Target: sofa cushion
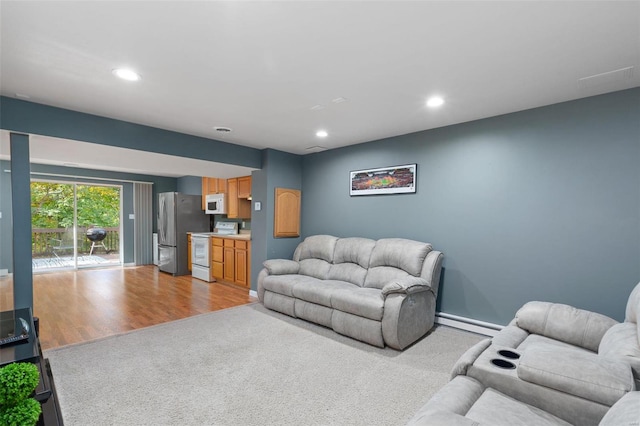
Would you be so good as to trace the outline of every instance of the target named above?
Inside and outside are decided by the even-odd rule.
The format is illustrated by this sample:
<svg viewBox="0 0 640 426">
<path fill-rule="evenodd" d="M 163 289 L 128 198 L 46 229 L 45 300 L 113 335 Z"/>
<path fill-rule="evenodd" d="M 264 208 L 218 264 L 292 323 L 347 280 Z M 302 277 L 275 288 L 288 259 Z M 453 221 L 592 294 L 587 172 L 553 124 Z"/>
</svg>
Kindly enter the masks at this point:
<svg viewBox="0 0 640 426">
<path fill-rule="evenodd" d="M 568 305 L 536 301 L 525 304 L 516 314 L 517 325 L 533 334 L 537 334 L 585 348 L 596 352 L 604 333 L 618 321 L 601 314 L 576 308 Z"/>
<path fill-rule="evenodd" d="M 376 244 L 375 240 L 365 238 L 353 237 L 348 238 L 342 238 L 337 241 L 335 248 L 333 259 L 333 264 L 346 263 L 353 263 L 358 265 L 365 269 L 369 267 L 369 263 L 372 251 Z"/>
<path fill-rule="evenodd" d="M 523 426 L 536 425 L 557 425 L 568 426 L 568 423 L 544 411 L 516 400 L 491 388 L 487 388 L 475 379 L 465 376 L 457 376 L 442 388 L 423 406 L 408 424 L 412 426 L 422 425 L 427 426 L 443 426 L 466 425 L 470 426 L 487 425 Z"/>
<path fill-rule="evenodd" d="M 524 340 L 523 342 L 516 346 L 513 346 L 513 348 L 521 352 L 533 347 L 540 345 L 551 345 L 559 348 L 560 349 L 565 349 L 574 350 L 578 352 L 581 352 L 593 354 L 596 353 L 581 347 L 570 344 L 557 340 L 543 336 L 534 334 L 529 334 Z M 510 345 L 504 345 L 510 347 Z"/>
<path fill-rule="evenodd" d="M 300 261 L 299 274 L 317 278 L 321 280 L 328 279 L 331 266 L 331 264 L 324 260 L 312 258 L 308 258 Z"/>
<path fill-rule="evenodd" d="M 335 247 L 334 258 L 328 275 L 328 279 L 347 281 L 362 287 L 366 277 L 372 250 L 375 245 L 375 240 L 363 238 L 354 237 L 350 238 L 343 238 L 338 240 Z"/>
<path fill-rule="evenodd" d="M 369 263 L 370 268 L 381 266 L 388 266 L 401 269 L 414 276 L 420 276 L 425 258 L 432 249 L 432 245 L 411 240 L 396 238 L 389 238 L 387 239 L 381 239 L 377 241 L 373 249 Z"/>
<path fill-rule="evenodd" d="M 328 274 L 328 279 L 344 281 L 357 285 L 359 287 L 363 287 L 367 273 L 367 270 L 355 263 L 342 263 L 331 265 Z"/>
<path fill-rule="evenodd" d="M 294 297 L 293 289 L 296 285 L 312 287 L 314 286 L 321 285 L 322 281 L 312 277 L 294 274 L 295 275 L 280 275 L 266 276 L 263 281 L 262 285 L 264 289 L 279 294 Z"/>
<path fill-rule="evenodd" d="M 328 307 L 332 307 L 332 295 L 335 291 L 343 289 L 360 289 L 355 285 L 347 282 L 330 280 L 323 280 L 319 281 L 315 281 L 308 286 L 305 282 L 294 286 L 292 291 L 293 297 L 309 302 Z"/>
<path fill-rule="evenodd" d="M 321 259 L 330 263 L 332 262 L 336 243 L 338 239 L 337 237 L 326 235 L 314 235 L 306 238 L 300 245 L 300 249 L 298 253 L 299 258 L 293 258 L 297 261 L 307 259 Z"/>
<path fill-rule="evenodd" d="M 403 270 L 395 267 L 386 266 L 370 267 L 369 269 L 364 282 L 364 287 L 380 289 L 380 290 L 391 281 L 402 279 L 411 276 L 410 274 Z"/>
<path fill-rule="evenodd" d="M 520 379 L 592 401 L 611 406 L 628 392 L 636 388 L 629 364 L 620 360 L 601 357 L 593 353 L 588 353 L 567 349 L 562 349 L 552 345 L 537 345 L 526 350 L 521 357 L 517 370 L 517 374 Z"/>
<path fill-rule="evenodd" d="M 631 365 L 637 380 L 640 379 L 640 346 L 638 340 L 638 333 L 637 324 L 629 322 L 614 325 L 608 330 L 603 337 L 598 350 L 599 356 L 612 357 L 621 357 Z"/>
<path fill-rule="evenodd" d="M 612 406 L 610 410 L 608 411 L 599 424 L 599 426 L 625 426 L 640 425 L 640 391 L 635 391 L 627 394 Z"/>
<path fill-rule="evenodd" d="M 384 308 L 384 300 L 380 290 L 371 288 L 353 288 L 351 289 L 340 289 L 333 292 L 331 299 L 331 306 L 335 309 L 363 317 L 378 321 L 382 319 Z"/>
<path fill-rule="evenodd" d="M 527 426 L 531 425 L 542 426 L 570 426 L 570 424 L 542 410 L 516 400 L 491 388 L 487 388 L 467 413 L 466 417 L 484 425 L 503 426 Z"/>
<path fill-rule="evenodd" d="M 625 322 L 640 323 L 640 283 L 638 283 L 632 291 L 628 299 L 625 312 Z M 640 340 L 640 329 L 638 330 L 639 334 L 638 336 Z"/>
</svg>

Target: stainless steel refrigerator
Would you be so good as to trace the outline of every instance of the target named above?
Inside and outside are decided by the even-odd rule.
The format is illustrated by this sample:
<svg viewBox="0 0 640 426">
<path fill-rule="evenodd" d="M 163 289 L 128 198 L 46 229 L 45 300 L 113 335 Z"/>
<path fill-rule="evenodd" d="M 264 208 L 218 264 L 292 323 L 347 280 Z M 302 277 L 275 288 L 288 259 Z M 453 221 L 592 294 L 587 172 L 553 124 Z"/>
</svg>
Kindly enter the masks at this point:
<svg viewBox="0 0 640 426">
<path fill-rule="evenodd" d="M 176 276 L 188 274 L 188 253 L 187 232 L 208 232 L 210 227 L 210 219 L 201 208 L 201 197 L 196 195 L 190 195 L 174 192 L 158 193 L 158 214 L 157 223 L 158 235 L 159 267 L 161 271 L 167 272 Z"/>
</svg>

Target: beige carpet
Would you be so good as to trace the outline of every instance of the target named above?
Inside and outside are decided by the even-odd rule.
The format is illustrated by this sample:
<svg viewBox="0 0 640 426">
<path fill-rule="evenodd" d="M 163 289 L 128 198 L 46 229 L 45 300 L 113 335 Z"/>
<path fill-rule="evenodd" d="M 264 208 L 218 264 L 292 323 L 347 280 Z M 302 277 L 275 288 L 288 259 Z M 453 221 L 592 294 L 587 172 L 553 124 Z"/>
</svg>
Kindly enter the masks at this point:
<svg viewBox="0 0 640 426">
<path fill-rule="evenodd" d="M 87 343 L 46 351 L 45 356 L 50 359 L 65 425 L 402 425 L 447 381 L 451 367 L 465 350 L 484 337 L 442 326 L 436 328 L 426 337 L 403 352 L 377 348 L 339 335 L 328 329 L 269 311 L 258 303 L 197 316 Z"/>
</svg>

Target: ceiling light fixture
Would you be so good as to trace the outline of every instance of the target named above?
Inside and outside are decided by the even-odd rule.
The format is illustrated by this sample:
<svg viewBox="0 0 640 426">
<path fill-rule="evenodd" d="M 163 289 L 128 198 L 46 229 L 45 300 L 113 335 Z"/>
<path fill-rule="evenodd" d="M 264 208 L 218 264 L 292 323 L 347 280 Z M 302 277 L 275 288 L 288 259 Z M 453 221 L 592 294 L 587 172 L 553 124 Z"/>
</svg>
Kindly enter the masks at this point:
<svg viewBox="0 0 640 426">
<path fill-rule="evenodd" d="M 444 104 L 444 100 L 442 97 L 436 96 L 432 96 L 434 97 L 429 98 L 426 103 L 428 107 L 438 107 Z"/>
<path fill-rule="evenodd" d="M 112 73 L 116 76 L 122 79 L 129 81 L 139 81 L 141 78 L 140 74 L 139 74 L 134 71 L 130 69 L 122 68 L 117 68 L 112 70 Z"/>
<path fill-rule="evenodd" d="M 317 130 L 316 135 L 317 137 L 324 138 L 328 136 L 328 133 L 326 131 L 322 130 L 318 131 Z"/>
</svg>

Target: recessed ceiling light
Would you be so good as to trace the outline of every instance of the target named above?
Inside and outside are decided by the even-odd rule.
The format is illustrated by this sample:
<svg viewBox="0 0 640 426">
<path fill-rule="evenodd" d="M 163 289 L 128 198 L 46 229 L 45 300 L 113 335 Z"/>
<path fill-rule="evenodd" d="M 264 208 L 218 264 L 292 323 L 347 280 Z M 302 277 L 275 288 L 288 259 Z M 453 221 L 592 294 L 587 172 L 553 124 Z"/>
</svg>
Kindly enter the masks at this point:
<svg viewBox="0 0 640 426">
<path fill-rule="evenodd" d="M 317 130 L 316 135 L 317 137 L 324 138 L 328 136 L 328 133 L 326 131 L 322 130 L 318 131 Z"/>
<path fill-rule="evenodd" d="M 339 97 L 334 99 L 333 98 L 332 102 L 337 104 L 338 103 L 342 103 L 347 101 L 347 99 L 343 97 Z"/>
<path fill-rule="evenodd" d="M 118 77 L 125 80 L 130 81 L 137 81 L 141 79 L 141 76 L 133 70 L 124 68 L 117 68 L 112 70 L 112 73 Z"/>
<path fill-rule="evenodd" d="M 30 96 L 25 94 L 20 93 L 16 93 L 15 96 L 20 99 L 24 99 L 26 100 L 30 99 Z"/>
<path fill-rule="evenodd" d="M 444 99 L 440 97 L 436 96 L 432 97 L 427 100 L 427 106 L 432 107 L 438 107 L 444 104 Z"/>
</svg>

